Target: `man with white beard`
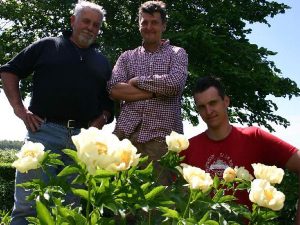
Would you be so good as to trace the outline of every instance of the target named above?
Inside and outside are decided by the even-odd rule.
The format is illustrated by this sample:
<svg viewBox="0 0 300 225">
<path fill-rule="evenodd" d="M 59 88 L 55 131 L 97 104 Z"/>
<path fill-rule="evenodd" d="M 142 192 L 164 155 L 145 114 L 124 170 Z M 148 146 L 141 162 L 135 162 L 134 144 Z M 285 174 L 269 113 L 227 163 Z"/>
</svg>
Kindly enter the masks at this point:
<svg viewBox="0 0 300 225">
<path fill-rule="evenodd" d="M 56 37 L 49 37 L 41 39 L 28 46 L 7 63 L 0 67 L 0 74 L 4 90 L 16 116 L 23 121 L 28 131 L 26 141 L 38 142 L 43 144 L 47 150 L 60 154 L 62 149 L 69 148 L 75 149 L 70 137 L 79 133 L 81 128 L 96 127 L 101 129 L 106 123 L 113 121 L 113 102 L 109 97 L 106 89 L 107 83 L 111 76 L 111 68 L 106 58 L 96 48 L 95 41 L 100 29 L 105 13 L 102 7 L 93 3 L 85 1 L 81 1 L 75 6 L 74 13 L 71 17 L 72 32 L 64 32 L 62 36 Z M 28 225 L 26 217 L 36 215 L 34 202 L 25 200 L 30 192 L 16 186 L 15 193 L 15 203 L 12 215 L 12 225 Z M 19 87 L 19 81 L 27 77 L 32 74 L 32 96 L 30 105 L 27 109 L 22 102 Z M 41 178 L 47 181 L 47 176 L 39 169 L 24 173 L 16 172 L 16 184 L 20 184 L 35 178 Z M 63 162 L 68 166 L 68 157 L 62 155 Z M 73 195 L 65 203 L 71 203 L 76 201 Z M 54 176 L 58 173 L 59 169 L 51 172 Z"/>
</svg>

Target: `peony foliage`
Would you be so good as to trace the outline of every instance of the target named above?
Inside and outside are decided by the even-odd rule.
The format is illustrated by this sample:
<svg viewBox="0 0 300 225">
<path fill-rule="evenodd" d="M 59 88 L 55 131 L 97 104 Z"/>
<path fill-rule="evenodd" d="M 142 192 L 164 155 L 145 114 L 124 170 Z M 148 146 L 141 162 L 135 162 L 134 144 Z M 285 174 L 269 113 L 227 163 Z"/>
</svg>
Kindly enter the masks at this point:
<svg viewBox="0 0 300 225">
<path fill-rule="evenodd" d="M 241 224 L 249 224 L 253 225 L 270 224 L 278 217 L 278 211 L 284 206 L 285 196 L 272 185 L 266 174 L 272 175 L 281 173 L 264 172 L 264 179 L 258 171 L 271 168 L 261 164 L 253 164 L 255 178 L 243 167 L 228 168 L 224 171 L 223 178 L 213 177 L 200 168 L 195 167 L 182 163 L 183 158 L 177 154 L 188 147 L 188 140 L 182 135 L 173 132 L 165 138 L 169 150 L 159 162 L 168 170 L 174 172 L 174 182 L 168 186 L 159 185 L 152 162 L 148 163 L 147 157 L 142 157 L 128 139 L 120 140 L 113 134 L 94 128 L 82 129 L 80 134 L 72 137 L 76 150 L 66 149 L 62 152 L 73 159 L 74 164 L 63 166 L 60 155 L 54 154 L 49 150 L 45 151 L 40 143 L 26 143 L 19 154 L 18 158 L 14 164 L 19 172 L 26 172 L 31 169 L 40 168 L 46 172 L 52 167 L 64 166 L 61 171 L 55 178 L 50 176 L 47 182 L 36 179 L 19 185 L 24 188 L 33 190 L 28 199 L 36 201 L 37 216 L 27 218 L 31 224 L 55 224 L 59 225 L 68 224 L 96 225 L 107 224 L 164 224 L 168 225 L 179 224 L 193 225 L 198 224 L 209 224 L 213 225 L 224 224 L 236 225 Z M 251 208 L 237 202 L 237 191 L 244 191 L 249 193 L 249 200 L 253 203 Z M 65 201 L 65 197 L 70 192 L 79 199 L 78 204 L 71 204 Z M 32 167 L 28 167 L 26 162 L 30 160 L 36 162 Z M 275 167 L 271 167 L 275 171 L 280 171 Z"/>
</svg>

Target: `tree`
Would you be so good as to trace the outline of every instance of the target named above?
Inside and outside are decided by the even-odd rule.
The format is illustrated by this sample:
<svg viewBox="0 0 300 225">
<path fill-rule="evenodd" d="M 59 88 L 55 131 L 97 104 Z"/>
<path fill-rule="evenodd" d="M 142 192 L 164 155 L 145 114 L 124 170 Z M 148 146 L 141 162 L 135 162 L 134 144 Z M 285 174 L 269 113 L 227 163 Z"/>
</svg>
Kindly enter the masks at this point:
<svg viewBox="0 0 300 225">
<path fill-rule="evenodd" d="M 250 43 L 246 36 L 252 30 L 246 28 L 246 23 L 264 23 L 268 25 L 267 18 L 285 12 L 289 7 L 285 4 L 263 0 L 254 1 L 250 0 L 179 0 L 175 1 L 165 0 L 167 5 L 169 18 L 165 37 L 170 39 L 171 43 L 185 48 L 189 55 L 189 76 L 184 94 L 184 116 L 196 124 L 198 123 L 190 97 L 193 84 L 198 77 L 209 75 L 215 75 L 221 77 L 231 98 L 232 104 L 230 109 L 231 121 L 250 124 L 256 123 L 265 127 L 272 131 L 271 122 L 287 127 L 290 122 L 275 113 L 277 106 L 273 101 L 266 99 L 269 95 L 292 98 L 300 95 L 300 90 L 295 82 L 288 78 L 283 77 L 279 68 L 277 68 L 273 61 L 268 60 L 268 56 L 277 54 L 265 48 Z M 70 11 L 74 8 L 75 1 L 45 0 L 20 1 L 16 0 L 5 0 L 0 5 L 0 14 L 4 22 L 11 21 L 11 26 L 0 26 L 0 64 L 4 63 L 19 51 L 36 39 L 51 35 L 56 35 L 69 26 Z M 141 40 L 137 24 L 137 10 L 142 1 L 119 1 L 115 0 L 105 1 L 93 1 L 103 6 L 107 12 L 102 34 L 98 41 L 101 49 L 109 58 L 113 65 L 120 53 L 141 44 Z M 21 89 L 24 97 L 30 92 L 30 78 L 21 82 Z"/>
<path fill-rule="evenodd" d="M 23 141 L 11 140 L 0 140 L 0 150 L 11 150 L 9 149 L 17 150 L 21 149 L 22 145 L 23 145 Z"/>
</svg>

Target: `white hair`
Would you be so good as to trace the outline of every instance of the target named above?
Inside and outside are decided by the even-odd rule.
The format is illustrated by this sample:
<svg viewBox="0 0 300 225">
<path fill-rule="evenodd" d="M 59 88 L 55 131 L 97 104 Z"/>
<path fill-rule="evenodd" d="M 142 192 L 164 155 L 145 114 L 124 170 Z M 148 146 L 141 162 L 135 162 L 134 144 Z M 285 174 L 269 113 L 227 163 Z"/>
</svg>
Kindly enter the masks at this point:
<svg viewBox="0 0 300 225">
<path fill-rule="evenodd" d="M 99 13 L 101 17 L 101 21 L 104 21 L 105 19 L 105 13 L 106 13 L 102 6 L 96 4 L 91 2 L 82 0 L 78 0 L 78 2 L 75 6 L 74 13 L 73 13 L 75 16 L 79 16 L 82 11 L 83 10 L 87 8 L 91 9 Z"/>
</svg>

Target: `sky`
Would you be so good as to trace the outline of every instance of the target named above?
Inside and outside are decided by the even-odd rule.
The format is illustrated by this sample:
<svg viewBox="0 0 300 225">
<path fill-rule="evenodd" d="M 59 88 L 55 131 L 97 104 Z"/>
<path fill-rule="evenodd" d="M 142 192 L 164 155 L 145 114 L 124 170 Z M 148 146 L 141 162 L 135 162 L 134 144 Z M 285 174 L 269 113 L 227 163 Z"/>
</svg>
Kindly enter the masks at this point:
<svg viewBox="0 0 300 225">
<path fill-rule="evenodd" d="M 300 0 L 282 0 L 282 2 L 292 7 L 291 9 L 287 10 L 285 14 L 281 14 L 267 20 L 271 23 L 271 28 L 264 24 L 253 24 L 248 27 L 253 29 L 252 34 L 248 36 L 251 43 L 254 43 L 261 47 L 265 47 L 272 51 L 277 52 L 277 55 L 268 58 L 276 63 L 277 68 L 281 69 L 283 77 L 287 77 L 295 81 L 300 88 L 300 46 L 299 42 L 300 38 Z M 300 97 L 290 99 L 284 98 L 274 98 L 270 97 L 277 105 L 279 110 L 275 113 L 287 119 L 292 124 L 287 128 L 274 125 L 276 132 L 273 134 L 295 146 L 300 148 L 300 112 Z M 26 134 L 26 130 L 22 121 L 15 116 L 4 94 L 3 90 L 1 90 L 0 97 L 0 140 L 23 140 Z M 194 127 L 184 120 L 184 133 L 189 138 L 198 134 L 206 129 L 205 124 L 201 121 L 199 125 Z M 112 131 L 114 127 L 114 123 L 106 125 L 104 129 Z M 28 105 L 29 99 L 24 103 Z"/>
</svg>

